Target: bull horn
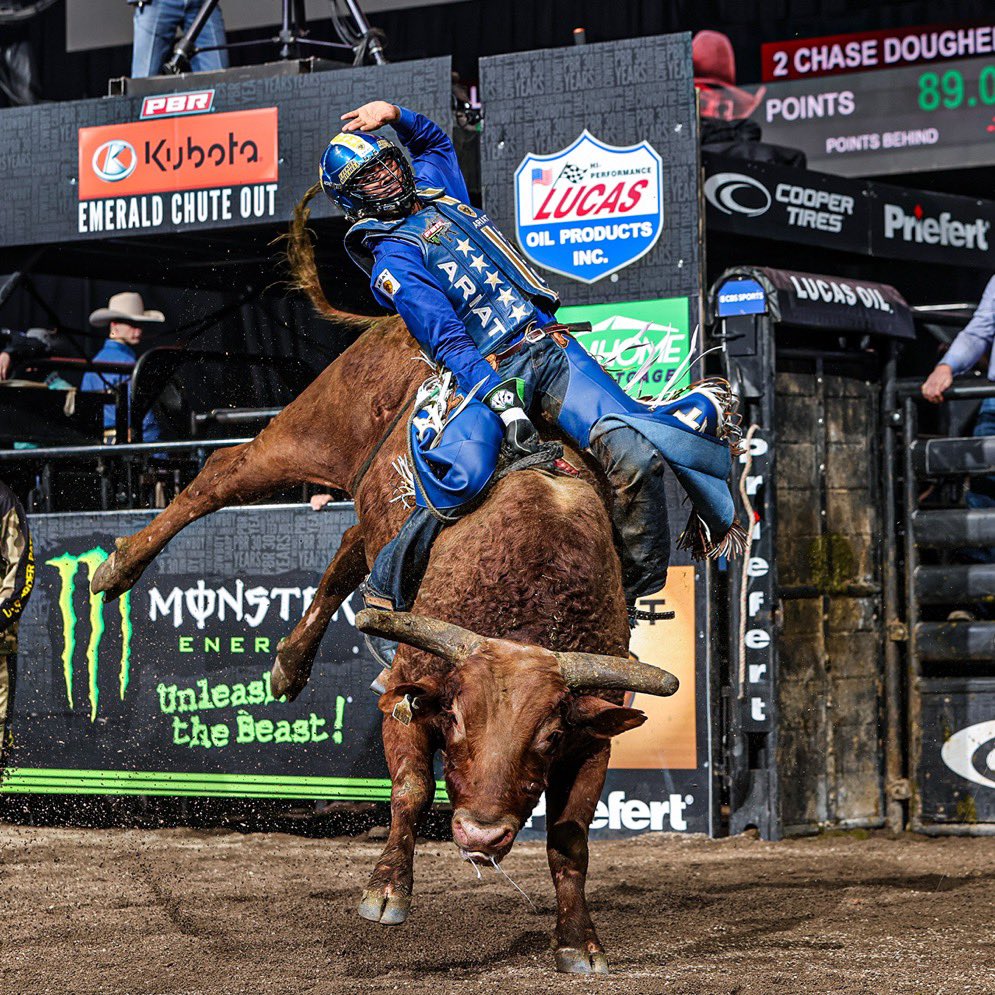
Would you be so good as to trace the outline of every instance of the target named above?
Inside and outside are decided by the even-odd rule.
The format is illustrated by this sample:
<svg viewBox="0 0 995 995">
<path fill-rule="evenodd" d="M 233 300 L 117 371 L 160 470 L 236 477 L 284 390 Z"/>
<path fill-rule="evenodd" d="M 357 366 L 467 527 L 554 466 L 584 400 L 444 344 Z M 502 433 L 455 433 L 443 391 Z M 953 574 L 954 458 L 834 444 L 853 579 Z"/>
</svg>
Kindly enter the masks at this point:
<svg viewBox="0 0 995 995">
<path fill-rule="evenodd" d="M 594 690 L 598 689 L 639 692 L 659 696 L 670 696 L 678 690 L 679 682 L 674 675 L 663 669 L 632 659 L 579 652 L 556 652 L 563 678 L 572 690 Z"/>
<path fill-rule="evenodd" d="M 356 626 L 362 632 L 404 643 L 434 654 L 456 665 L 472 653 L 485 638 L 463 628 L 434 618 L 403 612 L 394 612 L 365 608 L 356 615 Z"/>
</svg>

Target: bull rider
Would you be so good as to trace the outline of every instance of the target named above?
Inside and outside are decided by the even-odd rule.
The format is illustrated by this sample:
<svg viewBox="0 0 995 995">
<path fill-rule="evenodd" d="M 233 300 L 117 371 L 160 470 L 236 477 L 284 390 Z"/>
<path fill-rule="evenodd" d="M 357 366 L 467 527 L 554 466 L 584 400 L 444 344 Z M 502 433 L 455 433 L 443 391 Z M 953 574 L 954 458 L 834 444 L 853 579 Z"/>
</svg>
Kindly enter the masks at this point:
<svg viewBox="0 0 995 995">
<path fill-rule="evenodd" d="M 672 468 L 694 507 L 680 544 L 699 557 L 738 552 L 744 538 L 729 491 L 731 410 L 735 403 L 723 382 L 705 381 L 652 407 L 630 397 L 575 340 L 569 326 L 554 322 L 560 298 L 518 253 L 484 213 L 468 204 L 469 195 L 450 137 L 424 115 L 378 100 L 343 114 L 343 131 L 333 138 L 321 158 L 319 173 L 322 189 L 353 223 L 344 239 L 348 253 L 370 278 L 373 295 L 381 306 L 400 315 L 428 357 L 453 376 L 460 395 L 476 402 L 474 416 L 451 430 L 457 437 L 454 451 L 467 452 L 465 442 L 496 437 L 512 459 L 528 459 L 541 445 L 531 417 L 542 409 L 579 448 L 589 450 L 602 466 L 614 490 L 612 518 L 620 551 L 627 604 L 633 616 L 637 599 L 663 587 L 671 551 L 663 466 Z M 431 495 L 444 473 L 437 461 L 415 487 L 416 505 L 397 536 L 380 552 L 364 589 L 368 605 L 406 611 L 414 601 L 433 542 L 446 520 Z M 489 478 L 496 456 L 484 443 L 467 465 L 451 464 L 460 493 L 447 510 L 458 512 Z M 375 132 L 390 124 L 412 161 L 393 143 Z M 430 457 L 444 448 L 446 431 L 429 434 Z"/>
</svg>

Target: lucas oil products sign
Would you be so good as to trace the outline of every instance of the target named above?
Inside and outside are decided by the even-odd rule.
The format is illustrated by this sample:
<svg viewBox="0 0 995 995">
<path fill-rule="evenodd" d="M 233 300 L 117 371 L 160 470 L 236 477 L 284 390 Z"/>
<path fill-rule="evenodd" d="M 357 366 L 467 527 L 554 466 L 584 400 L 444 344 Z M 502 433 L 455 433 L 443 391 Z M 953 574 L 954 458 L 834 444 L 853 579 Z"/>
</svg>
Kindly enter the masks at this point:
<svg viewBox="0 0 995 995">
<path fill-rule="evenodd" d="M 526 256 L 540 266 L 589 285 L 629 265 L 650 251 L 659 238 L 663 227 L 662 164 L 660 156 L 646 140 L 626 148 L 606 144 L 585 130 L 570 146 L 552 154 L 528 153 L 515 172 L 516 236 Z"/>
</svg>

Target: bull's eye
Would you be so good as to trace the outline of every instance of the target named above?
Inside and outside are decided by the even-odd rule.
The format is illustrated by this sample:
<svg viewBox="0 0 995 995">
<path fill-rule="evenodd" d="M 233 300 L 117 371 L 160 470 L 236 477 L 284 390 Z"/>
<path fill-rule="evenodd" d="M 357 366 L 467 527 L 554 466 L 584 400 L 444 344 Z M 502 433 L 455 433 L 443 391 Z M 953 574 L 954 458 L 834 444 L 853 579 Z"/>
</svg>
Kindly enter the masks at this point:
<svg viewBox="0 0 995 995">
<path fill-rule="evenodd" d="M 540 748 L 544 751 L 552 750 L 558 743 L 562 737 L 562 731 L 558 730 L 554 730 L 548 734 L 543 741 Z"/>
</svg>

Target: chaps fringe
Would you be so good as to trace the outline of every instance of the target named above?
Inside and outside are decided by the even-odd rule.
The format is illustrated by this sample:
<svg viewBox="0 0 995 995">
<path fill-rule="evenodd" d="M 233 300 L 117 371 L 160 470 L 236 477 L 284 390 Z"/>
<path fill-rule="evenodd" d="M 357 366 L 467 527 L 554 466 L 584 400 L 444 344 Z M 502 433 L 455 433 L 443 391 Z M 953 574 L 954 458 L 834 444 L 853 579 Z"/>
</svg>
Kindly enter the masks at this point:
<svg viewBox="0 0 995 995">
<path fill-rule="evenodd" d="M 734 521 L 724 536 L 716 541 L 712 540 L 710 530 L 696 512 L 692 511 L 685 528 L 677 541 L 678 548 L 689 552 L 690 556 L 697 560 L 712 559 L 722 556 L 733 558 L 741 556 L 747 548 L 747 534 L 740 522 Z"/>
</svg>

